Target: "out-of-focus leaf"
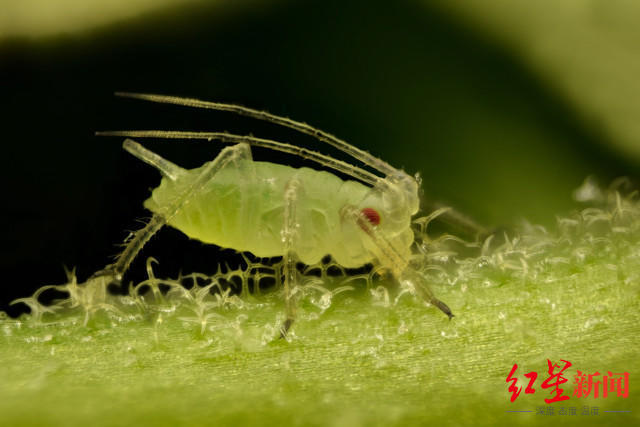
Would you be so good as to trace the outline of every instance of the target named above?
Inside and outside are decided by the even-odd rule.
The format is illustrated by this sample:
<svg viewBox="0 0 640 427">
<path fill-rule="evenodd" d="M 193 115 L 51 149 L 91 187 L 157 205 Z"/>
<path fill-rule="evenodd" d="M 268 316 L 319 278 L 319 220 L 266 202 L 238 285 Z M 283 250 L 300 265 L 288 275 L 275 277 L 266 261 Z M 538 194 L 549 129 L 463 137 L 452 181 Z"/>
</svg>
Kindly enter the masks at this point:
<svg viewBox="0 0 640 427">
<path fill-rule="evenodd" d="M 14 1 L 10 0 L 1 0 L 0 5 L 0 39 L 10 36 L 43 36 L 80 31 L 124 19 L 133 18 L 143 13 L 169 6 L 192 2 L 195 0 L 30 0 Z"/>
<path fill-rule="evenodd" d="M 447 0 L 427 3 L 431 5 L 437 4 L 457 17 L 468 21 L 474 26 L 507 46 L 571 103 L 581 118 L 587 123 L 586 127 L 595 133 L 603 133 L 606 139 L 625 155 L 640 162 L 640 33 L 640 3 L 632 0 L 614 1 L 585 1 L 581 0 L 563 1 L 542 0 L 538 1 L 486 0 Z"/>
</svg>

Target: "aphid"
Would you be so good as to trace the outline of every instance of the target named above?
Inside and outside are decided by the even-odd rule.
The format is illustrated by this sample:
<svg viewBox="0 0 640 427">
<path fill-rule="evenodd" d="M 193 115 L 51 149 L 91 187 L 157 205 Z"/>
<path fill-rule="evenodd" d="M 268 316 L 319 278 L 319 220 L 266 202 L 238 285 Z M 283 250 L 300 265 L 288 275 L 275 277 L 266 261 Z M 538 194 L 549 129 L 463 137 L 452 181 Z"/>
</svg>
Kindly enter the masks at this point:
<svg viewBox="0 0 640 427">
<path fill-rule="evenodd" d="M 378 172 L 381 176 L 337 159 L 293 145 L 261 138 L 218 132 L 200 132 L 141 130 L 97 132 L 103 136 L 122 136 L 130 138 L 169 138 L 215 140 L 237 144 L 222 149 L 217 157 L 198 168 L 186 170 L 162 158 L 131 139 L 124 140 L 123 149 L 157 169 L 164 175 L 161 183 L 143 205 L 154 213 L 147 225 L 132 236 L 114 263 L 94 275 L 120 281 L 131 262 L 151 236 L 166 224 L 176 228 L 191 238 L 263 257 L 284 256 L 286 319 L 280 331 L 284 337 L 296 318 L 296 309 L 292 291 L 296 284 L 296 261 L 311 265 L 330 254 L 342 266 L 349 268 L 371 263 L 385 269 L 399 282 L 408 282 L 424 300 L 437 307 L 452 319 L 453 314 L 447 305 L 435 297 L 421 275 L 409 265 L 414 237 L 411 227 L 412 217 L 419 211 L 419 184 L 415 178 L 377 158 L 327 133 L 300 122 L 241 106 L 159 95 L 127 93 L 117 93 L 118 96 L 169 104 L 226 111 L 278 124 L 312 136 L 339 149 Z M 250 146 L 264 147 L 305 158 L 354 178 L 346 181 L 328 172 L 252 160 Z"/>
</svg>

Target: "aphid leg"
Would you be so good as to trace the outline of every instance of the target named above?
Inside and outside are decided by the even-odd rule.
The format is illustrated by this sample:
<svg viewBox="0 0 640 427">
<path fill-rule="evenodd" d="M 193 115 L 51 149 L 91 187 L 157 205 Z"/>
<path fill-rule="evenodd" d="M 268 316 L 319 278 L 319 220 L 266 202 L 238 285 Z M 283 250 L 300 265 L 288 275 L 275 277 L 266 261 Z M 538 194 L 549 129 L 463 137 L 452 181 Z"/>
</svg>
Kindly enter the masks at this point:
<svg viewBox="0 0 640 427">
<path fill-rule="evenodd" d="M 231 162 L 240 158 L 251 158 L 250 148 L 248 144 L 239 144 L 234 146 L 224 148 L 213 161 L 206 164 L 200 174 L 186 190 L 170 204 L 164 207 L 161 212 L 155 214 L 146 226 L 134 233 L 132 237 L 127 241 L 125 249 L 117 256 L 115 262 L 104 269 L 94 274 L 91 278 L 108 277 L 119 283 L 130 264 L 150 238 L 173 218 L 190 199 L 196 194 L 222 169 Z M 128 139 L 122 145 L 130 152 L 135 152 L 137 157 L 144 158 L 147 151 L 135 141 Z M 153 159 L 156 163 L 161 158 L 154 153 L 148 152 L 154 155 Z M 147 163 L 154 164 L 149 160 Z"/>
<path fill-rule="evenodd" d="M 153 152 L 147 149 L 138 143 L 130 139 L 126 139 L 123 143 L 123 149 L 144 162 L 159 170 L 161 174 L 172 181 L 176 181 L 179 176 L 185 173 L 184 169 L 172 163 Z"/>
<path fill-rule="evenodd" d="M 407 267 L 403 273 L 396 279 L 402 282 L 407 282 L 411 283 L 419 296 L 425 301 L 436 307 L 449 317 L 449 319 L 453 319 L 454 315 L 448 305 L 436 297 L 426 283 L 425 278 L 412 268 Z"/>
<path fill-rule="evenodd" d="M 442 214 L 438 215 L 437 220 L 452 228 L 457 232 L 474 239 L 477 241 L 483 241 L 493 232 L 479 224 L 470 217 L 451 207 L 443 203 L 432 201 L 430 202 L 426 202 L 425 211 L 435 211 L 441 209 L 445 209 Z"/>
<path fill-rule="evenodd" d="M 374 245 L 374 254 L 382 264 L 390 269 L 394 278 L 401 283 L 409 283 L 423 300 L 433 305 L 439 309 L 451 319 L 454 316 L 449 307 L 443 302 L 436 298 L 428 286 L 424 278 L 414 269 L 410 267 L 408 261 L 376 228 L 361 211 L 352 206 L 344 206 L 342 215 L 356 222 L 359 227 L 370 237 Z"/>
<path fill-rule="evenodd" d="M 295 176 L 286 183 L 284 198 L 284 215 L 283 228 L 281 233 L 284 246 L 284 264 L 283 262 L 285 280 L 284 285 L 286 312 L 286 319 L 280 330 L 280 338 L 285 338 L 288 332 L 295 320 L 297 308 L 294 296 L 294 292 L 297 281 L 297 272 L 296 265 L 297 257 L 294 250 L 294 245 L 297 234 L 298 225 L 296 214 L 297 200 L 300 187 L 300 183 Z"/>
</svg>

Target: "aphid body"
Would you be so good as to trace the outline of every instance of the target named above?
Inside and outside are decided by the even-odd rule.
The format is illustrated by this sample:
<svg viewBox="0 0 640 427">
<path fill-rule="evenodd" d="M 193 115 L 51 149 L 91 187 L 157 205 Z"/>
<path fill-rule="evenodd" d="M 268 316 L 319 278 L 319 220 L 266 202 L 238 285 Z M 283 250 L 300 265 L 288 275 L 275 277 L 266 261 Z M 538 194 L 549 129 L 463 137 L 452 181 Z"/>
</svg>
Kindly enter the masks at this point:
<svg viewBox="0 0 640 427">
<path fill-rule="evenodd" d="M 349 268 L 358 267 L 375 261 L 372 250 L 363 237 L 363 231 L 355 222 L 346 220 L 342 214 L 343 207 L 348 206 L 378 214 L 377 228 L 405 257 L 409 256 L 414 237 L 411 228 L 411 217 L 417 210 L 417 206 L 409 207 L 383 202 L 382 193 L 353 180 L 343 180 L 331 173 L 307 168 L 293 168 L 285 165 L 241 159 L 232 167 L 223 169 L 168 222 L 191 238 L 229 248 L 250 252 L 259 257 L 276 257 L 286 253 L 282 234 L 285 206 L 284 194 L 287 183 L 295 179 L 300 183 L 296 198 L 297 235 L 292 248 L 301 262 L 310 265 L 318 263 L 325 255 L 331 255 L 339 265 Z M 165 177 L 143 206 L 155 213 L 162 213 L 162 209 L 193 183 L 206 165 L 192 170 L 181 170 L 176 180 Z"/>
<path fill-rule="evenodd" d="M 433 295 L 423 277 L 410 266 L 414 236 L 411 226 L 412 216 L 419 211 L 419 184 L 415 178 L 377 158 L 331 135 L 302 123 L 260 111 L 234 105 L 159 95 L 125 93 L 121 96 L 168 104 L 227 111 L 279 124 L 310 135 L 341 150 L 375 170 L 377 174 L 340 160 L 293 145 L 261 138 L 216 132 L 163 131 L 155 130 L 98 132 L 99 135 L 147 138 L 215 140 L 237 144 L 223 149 L 217 157 L 198 168 L 186 170 L 157 155 L 131 139 L 126 139 L 123 146 L 130 153 L 158 169 L 164 175 L 161 182 L 144 205 L 155 214 L 146 226 L 134 234 L 114 263 L 94 275 L 111 277 L 119 281 L 135 256 L 154 233 L 167 224 L 179 229 L 191 238 L 240 251 L 248 251 L 259 257 L 283 256 L 287 319 L 282 328 L 283 337 L 295 319 L 295 305 L 291 293 L 296 284 L 296 261 L 316 265 L 325 255 L 331 255 L 338 264 L 350 268 L 372 263 L 389 272 L 394 279 L 411 285 L 421 297 L 452 317 L 450 309 Z M 344 180 L 329 172 L 252 160 L 250 145 L 289 153 L 310 160 L 355 178 Z"/>
</svg>

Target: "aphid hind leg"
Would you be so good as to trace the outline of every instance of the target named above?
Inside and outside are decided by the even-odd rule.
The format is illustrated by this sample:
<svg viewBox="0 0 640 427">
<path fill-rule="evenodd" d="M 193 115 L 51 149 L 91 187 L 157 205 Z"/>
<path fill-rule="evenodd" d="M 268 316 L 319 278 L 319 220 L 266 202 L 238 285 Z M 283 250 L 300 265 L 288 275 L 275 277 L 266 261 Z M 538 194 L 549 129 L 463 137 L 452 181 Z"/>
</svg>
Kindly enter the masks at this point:
<svg viewBox="0 0 640 427">
<path fill-rule="evenodd" d="M 299 191 L 301 185 L 298 179 L 294 176 L 286 184 L 284 196 L 284 217 L 283 226 L 281 234 L 284 245 L 284 257 L 283 261 L 284 275 L 284 284 L 286 315 L 286 319 L 280 330 L 280 338 L 285 338 L 296 318 L 297 306 L 294 296 L 295 290 L 297 283 L 297 273 L 296 264 L 297 258 L 294 248 L 298 227 L 296 212 Z"/>
<path fill-rule="evenodd" d="M 115 262 L 109 265 L 102 270 L 94 274 L 91 278 L 104 277 L 110 277 L 119 283 L 131 263 L 151 237 L 172 219 L 192 197 L 196 194 L 222 169 L 235 160 L 242 158 L 251 158 L 250 146 L 246 144 L 239 144 L 234 146 L 224 148 L 212 162 L 206 164 L 198 176 L 186 190 L 170 204 L 164 207 L 161 212 L 154 214 L 145 227 L 137 231 L 127 240 L 125 248 L 116 258 Z M 128 151 L 144 152 L 144 148 L 136 142 L 128 139 L 123 144 Z"/>
<path fill-rule="evenodd" d="M 351 206 L 346 206 L 343 211 L 343 215 L 348 217 L 355 221 L 362 230 L 370 237 L 376 248 L 375 255 L 383 265 L 389 268 L 395 280 L 401 283 L 408 282 L 422 299 L 438 308 L 451 319 L 454 316 L 449 307 L 435 296 L 426 283 L 423 277 L 414 269 L 410 267 L 408 262 L 376 228 L 366 217 L 363 213 L 356 208 Z"/>
<path fill-rule="evenodd" d="M 123 149 L 144 162 L 152 166 L 160 171 L 162 175 L 166 177 L 172 181 L 176 181 L 181 174 L 185 173 L 184 169 L 172 163 L 153 152 L 147 149 L 140 144 L 130 139 L 126 139 L 123 143 Z"/>
</svg>

